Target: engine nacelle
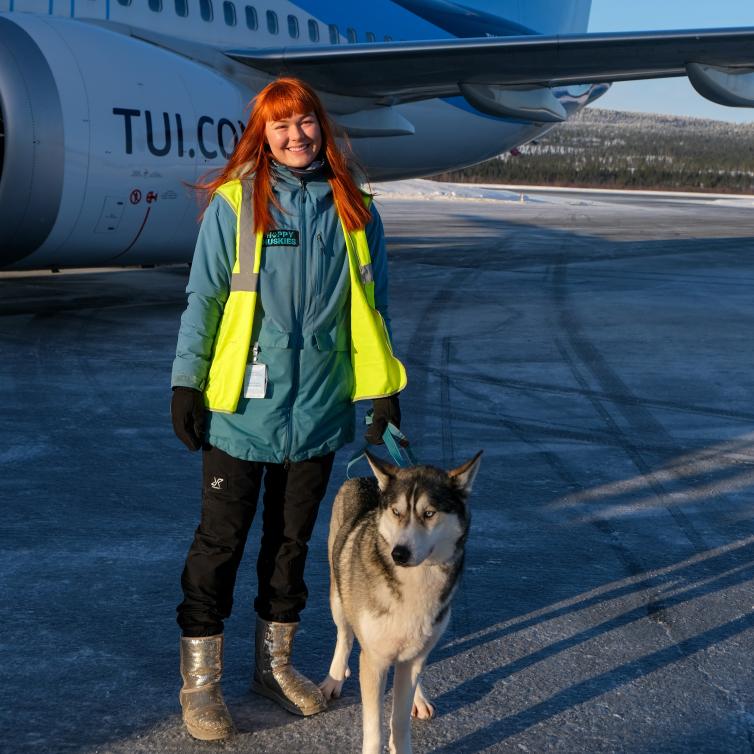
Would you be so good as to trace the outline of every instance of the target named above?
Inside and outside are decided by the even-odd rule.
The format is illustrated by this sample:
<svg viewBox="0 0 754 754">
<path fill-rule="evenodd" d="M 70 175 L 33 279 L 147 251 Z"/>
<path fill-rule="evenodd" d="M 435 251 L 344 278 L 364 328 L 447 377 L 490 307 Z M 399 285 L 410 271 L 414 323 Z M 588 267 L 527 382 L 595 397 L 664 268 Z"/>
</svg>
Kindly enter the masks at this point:
<svg viewBox="0 0 754 754">
<path fill-rule="evenodd" d="M 197 202 L 187 186 L 212 168 L 223 166 L 236 144 L 245 123 L 244 108 L 255 91 L 203 65 L 159 47 L 86 21 L 12 13 L 0 16 L 0 267 L 37 268 L 96 264 L 134 264 L 190 260 L 196 233 Z"/>
</svg>

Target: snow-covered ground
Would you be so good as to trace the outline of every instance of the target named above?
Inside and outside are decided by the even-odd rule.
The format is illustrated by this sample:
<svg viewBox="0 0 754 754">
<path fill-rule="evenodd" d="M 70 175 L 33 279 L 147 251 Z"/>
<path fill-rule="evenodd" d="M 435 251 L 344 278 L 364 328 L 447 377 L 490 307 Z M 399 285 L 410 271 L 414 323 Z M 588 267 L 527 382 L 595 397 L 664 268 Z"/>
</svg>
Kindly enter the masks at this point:
<svg viewBox="0 0 754 754">
<path fill-rule="evenodd" d="M 602 197 L 661 197 L 680 200 L 689 199 L 700 202 L 708 202 L 723 206 L 754 206 L 754 195 L 735 195 L 715 193 L 678 192 L 665 191 L 590 189 L 540 186 L 518 186 L 508 185 L 453 183 L 422 179 L 412 179 L 399 181 L 371 183 L 371 187 L 378 199 L 476 200 L 512 203 L 539 202 L 552 203 L 570 203 L 573 196 L 584 200 L 597 201 Z"/>
<path fill-rule="evenodd" d="M 488 200 L 511 202 L 531 201 L 531 198 L 525 196 L 520 192 L 509 189 L 505 190 L 491 186 L 484 186 L 469 184 L 440 182 L 427 179 L 411 179 L 399 181 L 371 183 L 371 187 L 377 198 L 402 199 L 452 200 L 463 199 Z"/>
</svg>

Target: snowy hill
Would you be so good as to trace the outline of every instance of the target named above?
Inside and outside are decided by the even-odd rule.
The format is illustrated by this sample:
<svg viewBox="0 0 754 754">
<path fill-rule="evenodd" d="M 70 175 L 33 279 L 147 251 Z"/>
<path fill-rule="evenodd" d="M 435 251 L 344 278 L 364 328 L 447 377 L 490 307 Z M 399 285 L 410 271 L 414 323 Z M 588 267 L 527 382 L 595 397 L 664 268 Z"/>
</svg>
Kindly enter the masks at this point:
<svg viewBox="0 0 754 754">
<path fill-rule="evenodd" d="M 537 142 L 521 147 L 519 157 L 507 154 L 464 170 L 442 174 L 437 178 L 459 182 L 489 182 L 594 187 L 658 189 L 750 193 L 754 188 L 754 124 L 738 124 L 704 119 L 620 112 L 593 108 L 585 110 L 572 120 L 555 127 Z"/>
</svg>

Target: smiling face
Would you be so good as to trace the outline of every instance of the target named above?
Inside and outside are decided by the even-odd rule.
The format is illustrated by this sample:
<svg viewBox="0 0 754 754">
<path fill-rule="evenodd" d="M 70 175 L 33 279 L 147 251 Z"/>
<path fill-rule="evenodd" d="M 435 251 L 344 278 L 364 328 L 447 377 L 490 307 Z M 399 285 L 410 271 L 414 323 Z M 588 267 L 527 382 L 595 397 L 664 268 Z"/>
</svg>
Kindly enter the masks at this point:
<svg viewBox="0 0 754 754">
<path fill-rule="evenodd" d="M 319 123 L 313 111 L 305 114 L 295 114 L 280 120 L 267 121 L 265 128 L 265 135 L 273 156 L 281 164 L 295 168 L 306 168 L 317 156 L 322 146 L 322 137 Z"/>
</svg>

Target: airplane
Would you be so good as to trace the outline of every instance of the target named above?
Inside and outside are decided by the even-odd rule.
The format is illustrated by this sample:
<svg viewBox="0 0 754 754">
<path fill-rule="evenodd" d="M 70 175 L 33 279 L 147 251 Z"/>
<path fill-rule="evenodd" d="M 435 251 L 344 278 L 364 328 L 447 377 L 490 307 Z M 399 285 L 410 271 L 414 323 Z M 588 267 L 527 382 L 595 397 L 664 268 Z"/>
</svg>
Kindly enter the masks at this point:
<svg viewBox="0 0 754 754">
<path fill-rule="evenodd" d="M 261 88 L 280 74 L 298 75 L 315 87 L 371 180 L 420 177 L 474 164 L 533 140 L 600 97 L 614 81 L 686 75 L 702 97 L 731 106 L 754 106 L 754 28 L 586 34 L 592 0 L 402 0 L 372 0 L 368 3 L 325 0 L 0 0 L 0 268 L 13 269 L 143 265 L 190 261 L 197 232 L 197 203 L 187 185 L 226 161 L 244 128 L 248 103 Z"/>
</svg>

